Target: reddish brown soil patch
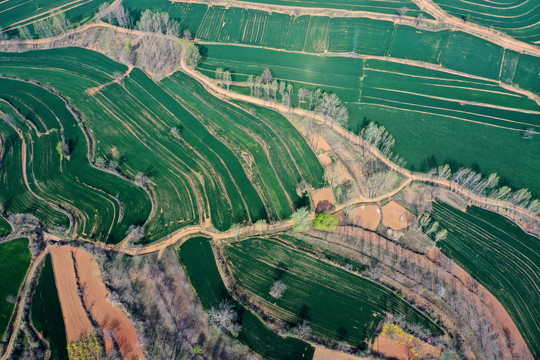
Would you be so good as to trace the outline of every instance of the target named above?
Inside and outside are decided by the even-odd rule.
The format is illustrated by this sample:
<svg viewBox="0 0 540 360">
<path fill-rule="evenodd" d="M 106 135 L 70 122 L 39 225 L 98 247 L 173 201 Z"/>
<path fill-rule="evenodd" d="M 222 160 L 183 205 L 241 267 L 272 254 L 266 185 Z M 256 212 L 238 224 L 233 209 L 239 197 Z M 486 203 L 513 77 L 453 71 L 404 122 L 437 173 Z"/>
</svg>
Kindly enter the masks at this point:
<svg viewBox="0 0 540 360">
<path fill-rule="evenodd" d="M 336 202 L 335 197 L 331 188 L 325 188 L 314 191 L 312 194 L 312 200 L 317 212 L 322 212 L 327 210 L 333 207 Z"/>
<path fill-rule="evenodd" d="M 76 267 L 83 293 L 84 300 L 88 308 L 93 319 L 98 323 L 105 334 L 111 334 L 114 338 L 119 347 L 123 359 L 145 359 L 142 350 L 137 334 L 129 321 L 119 308 L 115 306 L 107 300 L 108 293 L 101 278 L 101 273 L 98 265 L 94 258 L 88 253 L 83 250 L 73 248 Z"/>
<path fill-rule="evenodd" d="M 65 326 L 67 342 L 71 343 L 93 332 L 93 328 L 91 323 L 87 316 L 78 293 L 78 289 L 71 249 L 69 246 L 63 246 L 51 251 L 52 262 L 55 277 L 55 281 L 61 306 Z"/>
<path fill-rule="evenodd" d="M 406 360 L 413 359 L 413 356 L 408 346 L 404 344 L 397 343 L 384 336 L 378 336 L 375 341 L 375 344 L 373 348 L 373 351 L 386 357 L 401 360 Z"/>
<path fill-rule="evenodd" d="M 413 214 L 411 213 L 402 206 L 394 201 L 389 202 L 389 203 L 382 207 L 383 224 L 388 227 L 394 230 L 402 230 L 408 228 L 411 220 L 414 218 Z"/>
<path fill-rule="evenodd" d="M 373 349 L 376 353 L 384 355 L 386 357 L 407 360 L 428 358 L 433 359 L 440 357 L 440 349 L 437 348 L 405 332 L 394 324 L 386 324 L 383 329 L 383 330 L 375 340 L 375 344 Z"/>
<path fill-rule="evenodd" d="M 373 360 L 370 358 L 362 358 L 349 354 L 326 348 L 322 346 L 315 346 L 315 352 L 312 360 Z"/>
<path fill-rule="evenodd" d="M 323 153 L 318 156 L 319 158 L 320 163 L 324 166 L 327 166 L 332 164 L 332 160 L 331 159 L 327 153 Z"/>
<path fill-rule="evenodd" d="M 350 214 L 350 218 L 354 224 L 367 229 L 375 231 L 380 223 L 381 218 L 381 214 L 378 205 L 373 204 L 371 205 L 362 205 L 354 209 Z"/>
<path fill-rule="evenodd" d="M 312 139 L 312 143 L 316 148 L 318 151 L 322 152 L 331 151 L 332 149 L 331 147 L 325 139 L 319 134 L 318 135 L 314 135 Z"/>
</svg>

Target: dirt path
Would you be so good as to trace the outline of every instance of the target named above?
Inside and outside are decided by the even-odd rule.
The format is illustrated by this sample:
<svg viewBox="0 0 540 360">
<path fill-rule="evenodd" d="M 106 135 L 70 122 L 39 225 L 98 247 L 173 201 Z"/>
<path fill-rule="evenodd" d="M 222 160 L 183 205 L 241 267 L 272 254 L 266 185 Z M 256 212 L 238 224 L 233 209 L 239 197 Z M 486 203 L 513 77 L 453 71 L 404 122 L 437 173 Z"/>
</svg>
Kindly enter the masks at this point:
<svg viewBox="0 0 540 360">
<path fill-rule="evenodd" d="M 517 40 L 510 36 L 475 23 L 463 21 L 463 20 L 450 15 L 445 12 L 431 0 L 412 0 L 419 8 L 432 16 L 436 19 L 453 27 L 454 30 L 459 30 L 489 41 L 508 49 L 523 53 L 527 53 L 531 55 L 539 57 L 540 55 L 540 48 L 536 46 Z"/>
<path fill-rule="evenodd" d="M 406 16 L 400 17 L 397 11 L 395 15 L 366 11 L 350 10 L 329 8 L 303 7 L 284 5 L 277 5 L 266 3 L 255 3 L 246 1 L 230 0 L 171 0 L 172 3 L 178 2 L 185 3 L 203 4 L 211 6 L 234 7 L 245 9 L 249 9 L 273 13 L 287 14 L 295 17 L 307 15 L 308 16 L 319 16 L 349 18 L 367 18 L 392 22 L 410 26 L 417 27 L 418 23 L 415 17 Z M 424 19 L 422 23 L 435 27 L 438 25 L 438 20 Z M 433 31 L 428 28 L 423 27 L 424 30 Z"/>
<path fill-rule="evenodd" d="M 10 356 L 13 350 L 18 331 L 19 331 L 23 317 L 24 312 L 23 305 L 30 294 L 30 283 L 36 274 L 36 271 L 46 255 L 48 254 L 51 249 L 51 246 L 47 246 L 37 257 L 33 259 L 29 269 L 25 277 L 19 294 L 21 294 L 19 303 L 16 304 L 16 313 L 14 316 L 13 325 L 13 330 L 4 352 L 4 353 L 0 360 L 7 360 Z"/>
<path fill-rule="evenodd" d="M 449 15 L 430 0 L 413 0 L 414 3 L 423 11 L 433 16 L 436 20 L 424 19 L 423 23 L 435 27 L 439 30 L 446 28 L 450 28 L 468 33 L 501 46 L 518 52 L 525 53 L 535 56 L 540 56 L 540 48 L 536 46 L 515 39 L 507 35 L 474 23 L 464 21 L 455 17 Z M 237 7 L 273 12 L 285 13 L 296 16 L 306 15 L 338 17 L 361 17 L 394 22 L 399 24 L 417 27 L 417 20 L 412 17 L 405 17 L 401 18 L 397 15 L 387 15 L 371 12 L 321 8 L 311 8 L 253 3 L 245 1 L 225 0 L 171 0 L 175 2 L 199 3 L 214 6 Z M 429 27 L 422 27 L 422 30 L 430 31 Z"/>
</svg>

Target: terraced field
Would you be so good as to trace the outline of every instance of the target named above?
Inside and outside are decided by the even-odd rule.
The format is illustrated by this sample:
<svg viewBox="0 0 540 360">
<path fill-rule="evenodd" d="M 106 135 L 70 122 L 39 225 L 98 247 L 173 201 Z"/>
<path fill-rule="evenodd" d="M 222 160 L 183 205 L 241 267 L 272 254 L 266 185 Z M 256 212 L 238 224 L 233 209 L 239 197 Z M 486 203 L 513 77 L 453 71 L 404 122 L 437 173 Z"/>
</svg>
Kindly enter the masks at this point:
<svg viewBox="0 0 540 360">
<path fill-rule="evenodd" d="M 50 16 L 54 13 L 63 12 L 70 21 L 74 23 L 81 23 L 86 21 L 94 16 L 101 3 L 105 2 L 105 0 L 63 0 L 59 1 L 53 0 L 12 0 L 0 2 L 0 28 L 10 29 L 25 26 Z"/>
<path fill-rule="evenodd" d="M 246 240 L 225 244 L 223 248 L 228 265 L 239 285 L 260 301 L 271 315 L 292 324 L 300 323 L 304 318 L 308 320 L 314 334 L 336 340 L 343 340 L 354 346 L 361 346 L 365 341 L 369 343 L 374 337 L 376 328 L 386 312 L 405 315 L 408 322 L 419 324 L 436 334 L 440 334 L 440 329 L 424 315 L 406 303 L 394 293 L 369 280 L 295 250 L 273 239 L 253 238 Z M 269 293 L 273 283 L 279 276 L 287 287 L 281 299 L 274 299 Z"/>
<path fill-rule="evenodd" d="M 26 159 L 20 159 L 26 168 L 26 180 L 23 172 L 5 174 L 6 186 L 0 192 L 3 203 L 7 204 L 6 210 L 15 213 L 25 212 L 31 204 L 13 201 L 11 197 L 19 197 L 12 189 L 26 187 L 23 191 L 32 197 L 30 201 L 38 200 L 43 203 L 63 208 L 72 213 L 79 227 L 75 235 L 115 242 L 122 239 L 130 225 L 144 222 L 150 211 L 151 204 L 144 190 L 114 175 L 102 172 L 90 166 L 87 159 L 88 151 L 85 137 L 72 113 L 68 109 L 60 97 L 39 86 L 18 80 L 0 79 L 0 98 L 9 103 L 12 108 L 25 116 L 25 120 L 19 118 L 19 124 L 22 128 L 23 138 L 18 138 L 24 149 Z M 62 133 L 70 147 L 70 157 L 60 155 L 57 150 L 58 144 L 62 142 Z M 3 122 L 1 126 L 7 130 L 10 126 Z M 10 136 L 16 136 L 12 127 Z"/>
<path fill-rule="evenodd" d="M 537 305 L 540 301 L 540 246 L 538 239 L 523 232 L 519 227 L 502 216 L 485 210 L 473 207 L 467 209 L 467 213 L 455 209 L 445 204 L 434 203 L 432 215 L 445 228 L 449 230 L 448 238 L 436 244 L 447 255 L 455 261 L 484 286 L 501 302 L 512 318 L 529 347 L 535 359 L 540 355 L 540 310 Z"/>
<path fill-rule="evenodd" d="M 79 183 L 91 185 L 85 196 L 97 198 L 113 194 L 124 204 L 125 212 L 121 223 L 115 226 L 108 238 L 110 242 L 118 242 L 130 225 L 145 225 L 148 236 L 141 241 L 148 242 L 160 238 L 183 226 L 210 219 L 217 229 L 226 230 L 235 222 L 256 221 L 261 218 L 280 219 L 289 216 L 298 198 L 295 192 L 296 184 L 303 179 L 315 187 L 322 187 L 322 168 L 306 142 L 288 121 L 281 116 L 265 110 L 259 111 L 255 116 L 212 97 L 197 83 L 185 75 L 178 73 L 158 84 L 149 79 L 142 71 L 135 69 L 125 76 L 121 84 L 112 81 L 115 73 L 127 73 L 127 68 L 91 51 L 69 48 L 21 54 L 6 54 L 0 58 L 0 72 L 8 76 L 29 78 L 50 86 L 66 96 L 81 115 L 95 142 L 95 156 L 118 162 L 120 171 L 132 180 L 140 171 L 150 179 L 148 185 L 155 202 L 151 218 L 147 220 L 151 209 L 150 200 L 143 190 L 117 177 L 107 174 L 93 179 L 76 179 Z M 102 239 L 118 211 L 111 205 L 109 225 L 88 225 L 83 234 Z M 80 155 L 81 164 L 86 154 L 82 134 L 70 135 L 65 129 L 67 139 L 79 139 L 71 156 Z M 119 183 L 125 183 L 126 191 L 137 192 L 137 196 L 124 196 L 120 189 L 112 190 L 101 180 L 109 178 Z M 28 145 L 48 137 L 55 148 L 59 132 L 49 132 L 46 137 L 27 138 Z M 178 139 L 170 133 L 174 126 L 182 133 Z M 104 84 L 105 86 L 86 95 L 87 90 Z M 60 162 L 58 154 L 50 153 L 53 161 Z M 66 169 L 74 162 L 61 160 Z M 92 188 L 104 190 L 107 194 L 100 194 Z M 88 209 L 87 223 L 92 216 Z M 81 131 L 74 127 L 69 131 Z M 108 221 L 104 218 L 95 221 Z M 24 99 L 18 103 L 26 104 Z"/>
<path fill-rule="evenodd" d="M 461 0 L 434 0 L 443 10 L 450 14 L 460 18 L 470 14 L 470 21 L 475 22 L 481 25 L 499 30 L 506 33 L 519 40 L 536 44 L 540 43 L 540 3 L 529 0 L 520 0 L 516 1 L 508 0 L 504 0 L 495 2 L 486 0 L 480 0 L 472 2 Z"/>
<path fill-rule="evenodd" d="M 36 328 L 44 337 L 48 341 L 51 353 L 51 359 L 65 360 L 69 359 L 67 349 L 66 335 L 60 302 L 57 291 L 52 263 L 50 253 L 45 257 L 45 264 L 41 271 L 37 285 L 32 299 L 31 308 L 31 315 L 32 323 Z"/>
<path fill-rule="evenodd" d="M 537 136 L 527 140 L 521 139 L 520 132 L 523 128 L 530 128 L 540 131 L 540 106 L 524 96 L 500 87 L 497 82 L 472 78 L 414 66 L 373 59 L 359 59 L 310 55 L 224 45 L 205 45 L 206 56 L 200 66 L 200 71 L 213 78 L 216 67 L 223 67 L 233 72 L 233 80 L 242 82 L 250 75 L 259 75 L 265 67 L 269 67 L 278 79 L 292 82 L 297 92 L 298 87 L 318 88 L 337 93 L 348 105 L 350 113 L 349 128 L 356 133 L 366 117 L 382 124 L 396 137 L 395 151 L 406 159 L 410 168 L 420 169 L 424 159 L 432 154 L 441 162 L 453 160 L 470 167 L 474 162 L 486 173 L 497 172 L 514 186 L 528 188 L 540 194 L 540 186 L 536 180 L 540 165 L 536 150 L 540 145 L 540 140 Z M 293 93 L 293 105 L 298 103 Z"/>
<path fill-rule="evenodd" d="M 194 237 L 185 242 L 180 248 L 179 255 L 182 263 L 185 267 L 191 282 L 204 308 L 208 311 L 213 307 L 217 307 L 222 300 L 231 298 L 224 284 L 216 264 L 212 248 L 208 239 L 200 237 Z M 279 360 L 309 359 L 313 357 L 314 349 L 311 345 L 299 339 L 290 337 L 282 338 L 273 332 L 254 314 L 232 299 L 235 306 L 235 310 L 240 318 L 242 329 L 238 337 L 240 341 L 265 358 Z"/>
<path fill-rule="evenodd" d="M 28 248 L 29 239 L 23 238 L 8 241 L 0 244 L 0 271 L 3 281 L 0 282 L 0 339 L 3 339 L 6 330 L 14 308 L 19 290 L 31 262 L 32 256 Z"/>
</svg>

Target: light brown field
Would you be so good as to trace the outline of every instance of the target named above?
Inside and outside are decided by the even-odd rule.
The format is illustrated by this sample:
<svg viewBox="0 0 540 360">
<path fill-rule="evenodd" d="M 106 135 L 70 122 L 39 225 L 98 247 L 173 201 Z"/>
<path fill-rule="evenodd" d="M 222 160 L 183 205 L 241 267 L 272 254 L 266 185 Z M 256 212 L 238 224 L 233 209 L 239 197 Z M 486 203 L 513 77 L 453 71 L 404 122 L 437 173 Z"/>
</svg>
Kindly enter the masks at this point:
<svg viewBox="0 0 540 360">
<path fill-rule="evenodd" d="M 374 204 L 368 205 L 362 205 L 354 209 L 350 214 L 350 218 L 354 224 L 367 229 L 374 231 L 376 230 L 380 222 L 381 218 L 381 214 L 378 205 Z"/>
<path fill-rule="evenodd" d="M 127 318 L 120 309 L 107 300 L 108 293 L 101 278 L 101 273 L 98 265 L 92 255 L 81 249 L 73 249 L 75 264 L 79 278 L 85 303 L 92 317 L 99 325 L 105 334 L 109 334 L 113 336 L 119 348 L 123 359 L 144 359 L 144 357 L 138 337 L 133 327 Z M 112 341 L 105 336 L 106 343 L 111 342 L 107 347 L 112 346 Z"/>
<path fill-rule="evenodd" d="M 312 360 L 372 360 L 372 358 L 363 358 L 352 355 L 334 350 L 329 349 L 323 346 L 315 345 L 315 352 Z"/>
<path fill-rule="evenodd" d="M 72 247 L 66 246 L 62 246 L 51 251 L 52 262 L 55 277 L 55 281 L 61 306 L 64 323 L 66 332 L 67 342 L 71 343 L 93 332 L 93 328 L 91 323 L 87 316 L 79 295 L 72 254 Z"/>
<path fill-rule="evenodd" d="M 311 194 L 313 203 L 317 211 L 324 211 L 334 206 L 336 202 L 336 200 L 331 187 L 327 188 L 320 189 L 315 191 Z"/>
<path fill-rule="evenodd" d="M 390 201 L 389 203 L 382 207 L 382 212 L 383 224 L 388 227 L 394 230 L 402 230 L 408 228 L 410 224 L 410 221 L 414 218 L 413 214 L 406 209 L 395 201 Z"/>
</svg>

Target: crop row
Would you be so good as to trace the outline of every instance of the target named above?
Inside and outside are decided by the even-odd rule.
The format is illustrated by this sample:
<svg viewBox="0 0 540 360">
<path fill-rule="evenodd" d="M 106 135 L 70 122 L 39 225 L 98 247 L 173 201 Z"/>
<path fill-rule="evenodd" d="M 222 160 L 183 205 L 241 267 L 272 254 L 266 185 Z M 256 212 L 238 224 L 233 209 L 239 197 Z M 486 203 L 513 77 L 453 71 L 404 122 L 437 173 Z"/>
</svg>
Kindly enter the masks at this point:
<svg viewBox="0 0 540 360">
<path fill-rule="evenodd" d="M 447 239 L 437 244 L 443 252 L 455 261 L 484 286 L 499 300 L 511 316 L 523 337 L 529 346 L 534 358 L 540 357 L 540 310 L 537 305 L 540 301 L 540 246 L 538 239 L 525 233 L 519 227 L 502 216 L 485 210 L 473 207 L 469 208 L 466 213 L 445 204 L 434 203 L 432 215 L 441 225 L 449 231 Z"/>
<path fill-rule="evenodd" d="M 394 293 L 369 280 L 290 248 L 273 239 L 253 238 L 224 245 L 224 253 L 233 276 L 241 287 L 245 289 L 256 299 L 261 302 L 270 314 L 290 324 L 298 324 L 305 320 L 309 322 L 314 334 L 339 341 L 343 340 L 354 346 L 361 346 L 365 341 L 369 342 L 374 337 L 376 328 L 386 312 L 404 315 L 408 322 L 418 324 L 430 330 L 435 335 L 440 333 L 440 329 L 424 315 L 412 307 Z M 275 280 L 281 280 L 287 287 L 281 298 L 276 299 L 269 294 Z"/>
<path fill-rule="evenodd" d="M 215 69 L 221 67 L 231 70 L 233 81 L 245 81 L 248 75 L 260 75 L 265 67 L 271 68 L 276 78 L 294 84 L 293 103 L 297 107 L 296 95 L 300 87 L 335 92 L 347 103 L 350 115 L 349 129 L 356 133 L 366 117 L 385 126 L 396 139 L 395 151 L 405 158 L 411 168 L 419 169 L 424 158 L 434 154 L 440 163 L 450 159 L 469 167 L 475 162 L 483 172 L 496 172 L 507 179 L 513 186 L 529 188 L 533 191 L 540 193 L 540 188 L 535 178 L 540 166 L 536 152 L 540 142 L 538 138 L 522 139 L 520 133 L 523 128 L 540 129 L 539 115 L 540 109 L 536 103 L 522 95 L 503 88 L 495 81 L 481 80 L 420 67 L 379 60 L 311 55 L 229 45 L 204 45 L 206 56 L 199 68 L 201 72 L 213 78 Z"/>
</svg>

